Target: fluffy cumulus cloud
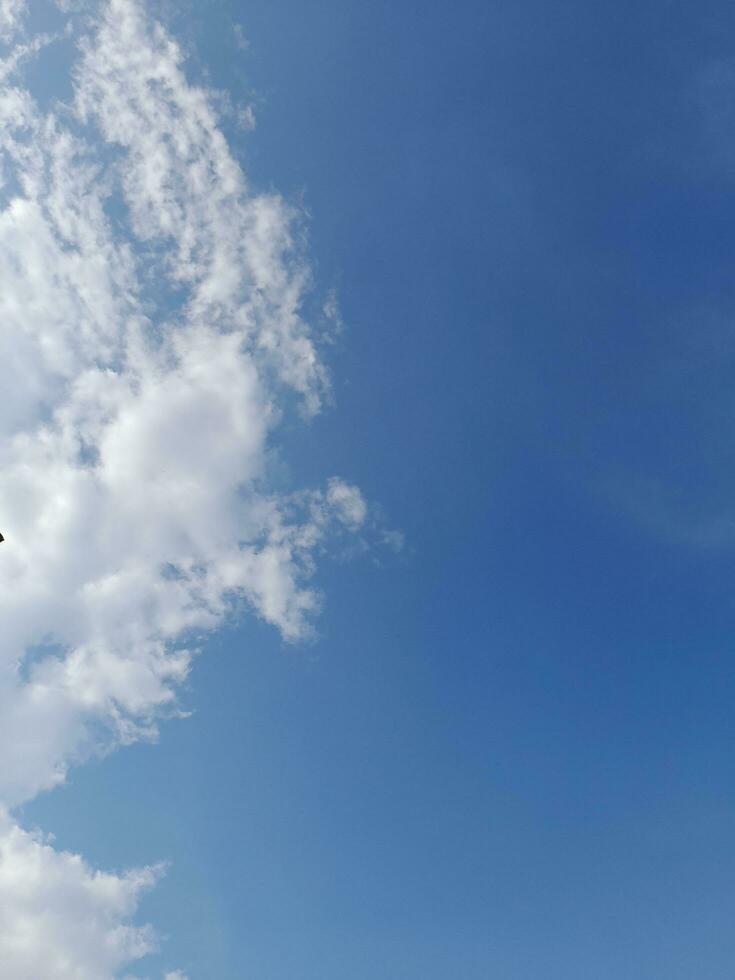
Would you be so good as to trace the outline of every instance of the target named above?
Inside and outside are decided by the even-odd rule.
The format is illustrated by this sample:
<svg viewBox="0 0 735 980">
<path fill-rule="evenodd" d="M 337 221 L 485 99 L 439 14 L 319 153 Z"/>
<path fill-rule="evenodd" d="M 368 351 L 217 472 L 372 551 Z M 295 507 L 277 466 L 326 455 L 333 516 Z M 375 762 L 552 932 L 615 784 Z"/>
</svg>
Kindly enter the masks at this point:
<svg viewBox="0 0 735 980">
<path fill-rule="evenodd" d="M 4 624 L 0 666 L 0 805 L 11 809 L 63 781 L 70 766 L 137 739 L 154 737 L 159 720 L 176 712 L 176 687 L 186 677 L 198 638 L 236 609 L 247 606 L 292 641 L 307 636 L 320 599 L 310 580 L 317 560 L 332 535 L 356 533 L 366 521 L 367 507 L 358 489 L 334 477 L 321 488 L 283 494 L 268 484 L 274 433 L 285 412 L 317 413 L 329 388 L 310 329 L 300 313 L 309 284 L 299 217 L 278 195 L 254 193 L 221 132 L 211 95 L 187 81 L 178 46 L 137 0 L 113 0 L 94 9 L 76 45 L 73 100 L 50 111 L 40 108 L 19 75 L 24 57 L 41 47 L 31 39 L 7 54 L 0 97 L 0 353 L 5 369 L 0 428 L 0 520 L 7 540 L 0 552 L 0 616 Z M 15 825 L 5 809 L 0 826 L 0 958 L 3 978 L 110 978 L 153 948 L 152 932 L 131 924 L 138 898 L 157 876 L 152 868 L 119 876 L 101 874 Z M 0 30 L 6 38 L 19 26 L 24 3 L 0 0 Z"/>
<path fill-rule="evenodd" d="M 155 884 L 158 869 L 137 870 L 120 876 L 93 871 L 76 855 L 57 851 L 37 835 L 25 833 L 4 816 L 0 818 L 0 960 L 4 977 L 27 980 L 86 980 L 113 976 L 121 967 L 155 949 L 155 937 L 150 927 L 136 927 L 128 923 L 141 892 Z"/>
</svg>

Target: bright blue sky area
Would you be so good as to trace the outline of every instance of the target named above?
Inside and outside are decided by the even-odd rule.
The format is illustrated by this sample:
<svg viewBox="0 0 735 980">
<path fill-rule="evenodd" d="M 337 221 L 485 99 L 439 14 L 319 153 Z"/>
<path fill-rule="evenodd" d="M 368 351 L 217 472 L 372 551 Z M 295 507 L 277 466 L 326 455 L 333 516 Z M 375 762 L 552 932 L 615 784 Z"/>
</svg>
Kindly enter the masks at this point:
<svg viewBox="0 0 735 980">
<path fill-rule="evenodd" d="M 337 286 L 347 329 L 331 358 L 337 406 L 305 430 L 294 424 L 282 448 L 298 486 L 336 472 L 359 485 L 407 535 L 404 555 L 329 566 L 319 580 L 328 598 L 317 644 L 286 648 L 272 630 L 249 620 L 211 641 L 183 697 L 194 717 L 164 726 L 159 748 L 137 746 L 72 774 L 71 786 L 26 806 L 26 816 L 96 863 L 117 868 L 167 857 L 172 869 L 142 910 L 169 937 L 159 963 L 199 978 L 270 980 L 590 980 L 731 980 L 734 966 L 735 828 L 733 597 L 735 466 L 733 443 L 735 140 L 735 12 L 730 4 L 652 2 L 361 3 L 338 0 L 215 2 L 180 9 L 171 22 L 218 86 L 257 100 L 257 130 L 232 137 L 254 182 L 303 198 L 312 215 L 311 238 L 319 287 Z M 235 21 L 251 42 L 245 54 L 233 42 Z"/>
</svg>

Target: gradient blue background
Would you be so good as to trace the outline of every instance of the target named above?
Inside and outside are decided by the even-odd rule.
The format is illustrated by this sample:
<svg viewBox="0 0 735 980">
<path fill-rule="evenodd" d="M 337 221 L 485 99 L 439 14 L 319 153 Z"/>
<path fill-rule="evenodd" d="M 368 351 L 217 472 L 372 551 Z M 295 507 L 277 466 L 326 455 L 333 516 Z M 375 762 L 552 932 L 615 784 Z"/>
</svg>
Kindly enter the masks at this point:
<svg viewBox="0 0 735 980">
<path fill-rule="evenodd" d="M 172 868 L 141 910 L 167 937 L 161 953 L 134 971 L 143 976 L 180 966 L 195 980 L 731 980 L 735 970 L 735 678 L 733 578 L 735 559 L 735 233 L 735 8 L 723 2 L 617 1 L 402 2 L 341 0 L 214 0 L 168 8 L 169 23 L 191 52 L 190 73 L 257 105 L 256 132 L 229 134 L 254 182 L 307 204 L 318 284 L 338 289 L 347 330 L 330 356 L 337 406 L 304 430 L 294 421 L 283 435 L 283 455 L 298 486 L 337 472 L 360 486 L 407 535 L 405 552 L 325 567 L 320 580 L 328 599 L 315 645 L 291 649 L 256 621 L 235 624 L 209 643 L 182 698 L 194 717 L 164 726 L 159 747 L 137 746 L 73 773 L 70 786 L 26 806 L 25 816 L 101 865 L 115 868 L 165 858 Z M 237 50 L 232 24 L 240 23 L 251 47 Z"/>
</svg>

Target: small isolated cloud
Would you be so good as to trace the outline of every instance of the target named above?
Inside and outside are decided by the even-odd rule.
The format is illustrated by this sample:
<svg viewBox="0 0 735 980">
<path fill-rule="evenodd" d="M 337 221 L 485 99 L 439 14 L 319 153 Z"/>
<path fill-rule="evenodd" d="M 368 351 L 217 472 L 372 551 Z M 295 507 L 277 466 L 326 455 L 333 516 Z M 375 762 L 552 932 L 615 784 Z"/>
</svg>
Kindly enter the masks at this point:
<svg viewBox="0 0 735 980">
<path fill-rule="evenodd" d="M 236 45 L 239 50 L 244 51 L 250 47 L 250 43 L 241 24 L 235 24 L 233 30 Z"/>
<path fill-rule="evenodd" d="M 364 524 L 367 513 L 367 506 L 359 488 L 352 486 L 337 478 L 333 478 L 328 481 L 326 499 L 327 503 L 344 526 L 352 530 L 357 530 Z"/>
<path fill-rule="evenodd" d="M 280 420 L 296 399 L 306 417 L 319 411 L 329 393 L 328 379 L 301 309 L 311 278 L 301 247 L 301 215 L 278 195 L 255 193 L 224 140 L 211 94 L 186 80 L 180 48 L 137 0 L 112 0 L 99 6 L 78 41 L 72 104 L 45 112 L 21 83 L 0 91 L 0 154 L 7 192 L 0 210 L 0 350 L 5 370 L 0 429 L 0 518 L 6 539 L 0 552 L 0 608 L 4 639 L 0 660 L 0 805 L 11 808 L 64 781 L 70 767 L 138 739 L 154 738 L 161 719 L 177 713 L 176 688 L 185 679 L 200 636 L 243 606 L 274 626 L 288 642 L 309 637 L 321 599 L 311 577 L 333 534 L 353 533 L 363 526 L 368 510 L 359 489 L 335 477 L 319 488 L 284 494 L 269 486 L 269 454 Z M 3 979 L 110 976 L 154 947 L 152 931 L 129 924 L 139 897 L 156 880 L 157 869 L 107 876 L 14 825 L 6 815 L 0 828 L 0 961 Z M 8 31 L 21 15 L 23 4 L 0 0 L 0 21 Z"/>
<path fill-rule="evenodd" d="M 332 344 L 336 342 L 344 330 L 344 323 L 336 290 L 332 289 L 327 293 L 325 301 L 322 308 L 322 317 L 323 317 L 321 338 L 322 342 Z"/>
<path fill-rule="evenodd" d="M 735 95 L 735 58 L 719 58 L 702 65 L 692 78 L 685 92 L 685 106 L 694 113 L 696 121 L 693 137 L 683 151 L 684 157 L 694 169 L 694 173 L 713 177 L 730 179 L 735 157 L 735 110 L 733 102 Z"/>
<path fill-rule="evenodd" d="M 608 478 L 603 484 L 603 492 L 618 510 L 635 521 L 653 535 L 670 544 L 683 546 L 702 551 L 730 550 L 735 543 L 735 514 L 725 501 L 713 499 L 697 485 L 685 487 L 670 480 L 634 473 L 618 474 L 613 478 Z"/>
<path fill-rule="evenodd" d="M 239 107 L 236 111 L 236 120 L 239 127 L 246 131 L 253 131 L 256 127 L 256 121 L 255 110 L 251 104 Z"/>
<path fill-rule="evenodd" d="M 405 547 L 405 536 L 402 531 L 394 529 L 383 529 L 381 536 L 384 544 L 392 551 L 397 554 L 401 552 Z"/>
</svg>

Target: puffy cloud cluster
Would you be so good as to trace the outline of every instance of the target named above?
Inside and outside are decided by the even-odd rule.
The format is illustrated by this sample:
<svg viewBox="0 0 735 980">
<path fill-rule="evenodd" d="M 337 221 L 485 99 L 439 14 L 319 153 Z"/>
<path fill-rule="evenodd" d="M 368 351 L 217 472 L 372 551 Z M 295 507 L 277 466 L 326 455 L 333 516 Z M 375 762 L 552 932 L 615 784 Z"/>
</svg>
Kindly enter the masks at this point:
<svg viewBox="0 0 735 980">
<path fill-rule="evenodd" d="M 0 805 L 12 807 L 63 781 L 70 765 L 138 738 L 154 736 L 159 718 L 176 711 L 176 687 L 186 676 L 197 637 L 244 603 L 292 641 L 308 635 L 320 597 L 309 583 L 316 559 L 333 531 L 355 532 L 366 522 L 366 507 L 359 490 L 334 477 L 321 489 L 283 495 L 269 487 L 269 457 L 274 429 L 294 398 L 307 416 L 319 409 L 328 386 L 309 328 L 300 315 L 310 276 L 301 252 L 299 218 L 278 195 L 252 193 L 222 134 L 208 92 L 187 82 L 177 44 L 147 16 L 138 0 L 109 0 L 79 43 L 72 105 L 44 113 L 23 85 L 6 83 L 0 95 L 0 143 L 4 199 L 0 214 L 0 355 L 5 368 L 0 430 L 0 521 L 7 540 L 0 553 L 0 610 L 4 638 L 0 656 Z M 6 980 L 45 977 L 105 978 L 152 947 L 151 933 L 128 924 L 139 894 L 156 876 L 149 870 L 118 877 L 91 872 L 78 857 L 58 853 L 5 818 L 0 830 L 0 960 Z M 10 34 L 25 5 L 0 0 L 0 29 Z M 11 77 L 19 60 L 5 62 Z"/>
<path fill-rule="evenodd" d="M 91 870 L 79 856 L 55 850 L 38 835 L 23 832 L 4 815 L 0 819 L 0 960 L 3 976 L 15 980 L 95 980 L 113 976 L 130 962 L 155 950 L 156 943 L 152 928 L 131 926 L 128 920 L 134 911 L 141 893 L 154 884 L 161 869 L 147 868 L 118 876 Z"/>
</svg>

